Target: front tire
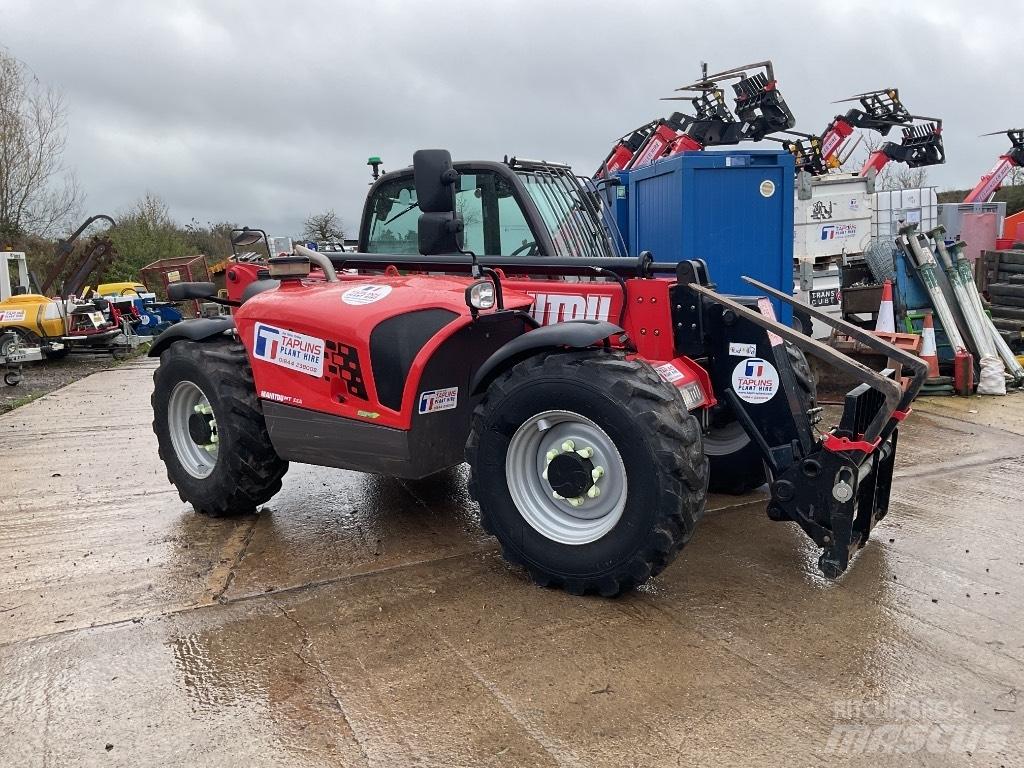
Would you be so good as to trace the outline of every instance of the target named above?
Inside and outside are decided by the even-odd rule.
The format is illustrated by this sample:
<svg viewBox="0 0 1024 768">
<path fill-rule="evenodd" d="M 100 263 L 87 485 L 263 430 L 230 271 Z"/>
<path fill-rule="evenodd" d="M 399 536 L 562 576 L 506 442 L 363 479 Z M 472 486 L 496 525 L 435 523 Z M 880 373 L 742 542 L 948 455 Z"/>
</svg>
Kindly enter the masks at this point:
<svg viewBox="0 0 1024 768">
<path fill-rule="evenodd" d="M 587 350 L 536 356 L 519 363 L 493 381 L 475 413 L 466 453 L 471 469 L 469 490 L 479 504 L 482 526 L 499 540 L 505 559 L 524 566 L 536 583 L 580 594 L 593 592 L 612 597 L 639 585 L 665 568 L 688 541 L 704 508 L 708 474 L 698 424 L 686 409 L 678 392 L 644 363 L 626 360 L 622 353 Z"/>
<path fill-rule="evenodd" d="M 207 342 L 178 341 L 172 344 L 161 354 L 161 362 L 154 375 L 155 388 L 152 397 L 154 416 L 153 428 L 158 440 L 160 458 L 165 462 L 169 481 L 178 489 L 181 500 L 192 504 L 197 512 L 213 516 L 232 516 L 252 513 L 278 492 L 288 464 L 277 456 L 270 441 L 245 350 L 237 341 L 219 340 Z"/>
</svg>

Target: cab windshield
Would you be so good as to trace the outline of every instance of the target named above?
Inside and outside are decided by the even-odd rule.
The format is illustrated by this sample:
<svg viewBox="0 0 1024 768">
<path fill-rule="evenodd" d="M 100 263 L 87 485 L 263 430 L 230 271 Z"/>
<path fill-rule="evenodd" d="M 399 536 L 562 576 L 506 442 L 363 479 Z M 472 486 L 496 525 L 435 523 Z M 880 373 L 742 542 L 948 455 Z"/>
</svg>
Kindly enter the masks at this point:
<svg viewBox="0 0 1024 768">
<path fill-rule="evenodd" d="M 531 165 L 515 169 L 540 217 L 553 245 L 553 253 L 543 252 L 508 178 L 489 170 L 460 173 L 456 195 L 456 208 L 464 222 L 464 248 L 480 255 L 511 256 L 614 256 L 593 198 L 564 166 Z M 418 252 L 417 233 L 419 211 L 413 178 L 402 178 L 381 185 L 375 192 L 366 250 L 371 253 L 414 254 Z"/>
</svg>

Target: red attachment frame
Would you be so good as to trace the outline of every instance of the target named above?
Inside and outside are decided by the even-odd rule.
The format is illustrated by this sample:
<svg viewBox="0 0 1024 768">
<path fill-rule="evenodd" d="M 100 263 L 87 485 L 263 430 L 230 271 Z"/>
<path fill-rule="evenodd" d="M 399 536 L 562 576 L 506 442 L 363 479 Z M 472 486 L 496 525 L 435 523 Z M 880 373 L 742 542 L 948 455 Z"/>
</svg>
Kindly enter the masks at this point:
<svg viewBox="0 0 1024 768">
<path fill-rule="evenodd" d="M 685 151 L 701 151 L 705 148 L 699 141 L 685 134 L 678 137 L 668 151 L 666 156 L 673 156 Z"/>
<path fill-rule="evenodd" d="M 828 434 L 822 442 L 822 447 L 826 450 L 834 452 L 838 452 L 856 450 L 869 454 L 876 450 L 881 442 L 881 438 L 876 438 L 874 442 L 869 442 L 862 440 L 851 440 L 845 437 L 839 437 L 833 434 Z"/>
<path fill-rule="evenodd" d="M 821 141 L 821 148 L 822 162 L 827 165 L 831 159 L 839 152 L 847 138 L 852 135 L 855 127 L 843 119 L 837 117 L 829 126 L 826 130 Z"/>
<path fill-rule="evenodd" d="M 633 156 L 626 167 L 630 168 L 648 165 L 663 156 L 679 135 L 677 131 L 665 122 L 657 127 Z"/>
<path fill-rule="evenodd" d="M 883 150 L 876 150 L 870 154 L 861 169 L 859 175 L 866 176 L 870 170 L 874 170 L 878 174 L 887 165 L 890 159 Z"/>
</svg>

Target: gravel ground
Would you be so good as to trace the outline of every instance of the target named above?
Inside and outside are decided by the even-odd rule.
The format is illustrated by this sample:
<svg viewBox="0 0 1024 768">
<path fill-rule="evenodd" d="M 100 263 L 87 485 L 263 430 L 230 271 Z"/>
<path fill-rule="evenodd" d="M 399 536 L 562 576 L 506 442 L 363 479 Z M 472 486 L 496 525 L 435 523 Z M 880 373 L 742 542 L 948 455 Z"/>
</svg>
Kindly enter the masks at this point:
<svg viewBox="0 0 1024 768">
<path fill-rule="evenodd" d="M 108 354 L 84 354 L 72 354 L 62 360 L 46 360 L 39 362 L 26 364 L 23 368 L 24 377 L 21 383 L 12 387 L 4 385 L 0 379 L 0 415 L 34 400 L 41 396 L 86 377 L 98 371 L 109 369 L 122 364 L 125 360 L 116 360 Z M 136 352 L 132 357 L 144 354 L 144 352 Z"/>
</svg>

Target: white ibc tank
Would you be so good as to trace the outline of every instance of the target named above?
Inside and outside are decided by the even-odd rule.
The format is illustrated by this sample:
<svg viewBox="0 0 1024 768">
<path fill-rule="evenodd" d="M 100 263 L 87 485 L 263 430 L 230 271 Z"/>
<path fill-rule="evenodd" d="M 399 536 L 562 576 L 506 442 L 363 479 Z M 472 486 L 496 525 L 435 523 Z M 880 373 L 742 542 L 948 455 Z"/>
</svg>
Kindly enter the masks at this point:
<svg viewBox="0 0 1024 768">
<path fill-rule="evenodd" d="M 917 224 L 919 231 L 926 232 L 938 225 L 938 205 L 935 187 L 922 188 L 880 191 L 874 193 L 874 217 L 872 232 L 875 237 L 885 240 L 893 240 L 897 235 L 902 224 Z"/>
<path fill-rule="evenodd" d="M 798 178 L 794 215 L 794 260 L 808 259 L 818 264 L 832 262 L 843 256 L 862 253 L 870 243 L 872 233 L 873 203 L 871 192 L 871 180 L 854 174 L 834 174 L 813 178 L 802 175 Z"/>
</svg>

